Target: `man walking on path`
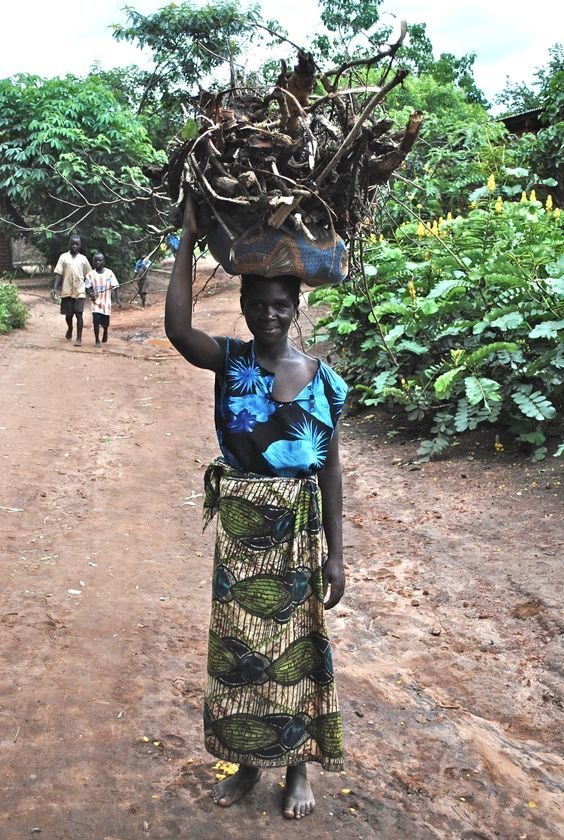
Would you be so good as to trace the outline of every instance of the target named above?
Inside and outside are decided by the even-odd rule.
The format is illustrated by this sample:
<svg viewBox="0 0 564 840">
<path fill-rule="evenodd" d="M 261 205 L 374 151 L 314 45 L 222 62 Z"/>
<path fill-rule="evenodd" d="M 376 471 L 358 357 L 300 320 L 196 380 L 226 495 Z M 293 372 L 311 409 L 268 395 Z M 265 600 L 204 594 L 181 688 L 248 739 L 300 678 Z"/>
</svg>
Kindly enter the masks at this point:
<svg viewBox="0 0 564 840">
<path fill-rule="evenodd" d="M 100 251 L 93 255 L 94 270 L 89 271 L 84 284 L 92 302 L 92 315 L 95 340 L 95 346 L 99 347 L 108 340 L 108 332 L 112 303 L 111 296 L 114 288 L 116 292 L 116 301 L 121 308 L 121 303 L 119 295 L 119 284 L 112 270 L 105 266 L 105 257 Z M 103 333 L 101 343 L 99 335 L 100 325 L 103 329 Z"/>
<path fill-rule="evenodd" d="M 67 325 L 67 330 L 65 337 L 69 342 L 72 338 L 73 330 L 73 315 L 75 315 L 77 328 L 75 346 L 81 346 L 81 342 L 83 326 L 83 311 L 86 294 L 85 285 L 85 277 L 92 270 L 87 257 L 80 253 L 81 245 L 81 237 L 74 233 L 69 240 L 69 248 L 68 252 L 61 254 L 54 271 L 55 278 L 53 294 L 61 296 L 61 312 L 65 317 Z"/>
<path fill-rule="evenodd" d="M 140 256 L 136 262 L 134 268 L 134 279 L 137 283 L 137 293 L 140 296 L 142 309 L 145 307 L 148 283 L 148 279 L 147 275 L 152 263 L 148 256 L 144 257 Z"/>
</svg>

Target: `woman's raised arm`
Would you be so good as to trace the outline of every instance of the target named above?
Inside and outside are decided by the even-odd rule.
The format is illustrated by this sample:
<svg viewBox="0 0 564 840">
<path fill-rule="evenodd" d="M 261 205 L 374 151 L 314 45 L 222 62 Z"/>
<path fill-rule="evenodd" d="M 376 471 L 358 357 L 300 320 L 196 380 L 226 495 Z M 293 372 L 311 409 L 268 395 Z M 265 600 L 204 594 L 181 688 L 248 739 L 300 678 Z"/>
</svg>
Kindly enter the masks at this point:
<svg viewBox="0 0 564 840">
<path fill-rule="evenodd" d="M 165 311 L 165 329 L 167 336 L 175 348 L 192 364 L 198 367 L 220 372 L 224 367 L 225 340 L 213 337 L 192 326 L 192 290 L 193 268 L 193 250 L 200 233 L 198 226 L 195 205 L 192 196 L 188 195 L 185 202 L 182 234 L 167 293 Z"/>
</svg>

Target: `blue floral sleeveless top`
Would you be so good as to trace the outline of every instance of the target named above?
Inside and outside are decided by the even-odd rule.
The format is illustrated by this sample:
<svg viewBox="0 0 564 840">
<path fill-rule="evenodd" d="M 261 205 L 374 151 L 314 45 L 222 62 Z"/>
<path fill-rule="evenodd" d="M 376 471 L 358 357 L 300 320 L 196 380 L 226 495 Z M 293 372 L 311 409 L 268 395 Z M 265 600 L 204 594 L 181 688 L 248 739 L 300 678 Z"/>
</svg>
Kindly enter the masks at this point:
<svg viewBox="0 0 564 840">
<path fill-rule="evenodd" d="M 216 375 L 215 390 L 215 423 L 218 440 L 223 456 L 229 465 L 244 472 L 287 477 L 304 477 L 317 472 L 324 467 L 331 439 L 344 405 L 348 387 L 342 378 L 320 360 L 312 381 L 290 402 L 279 402 L 272 398 L 274 375 L 256 362 L 253 342 L 227 338 L 224 374 Z"/>
</svg>

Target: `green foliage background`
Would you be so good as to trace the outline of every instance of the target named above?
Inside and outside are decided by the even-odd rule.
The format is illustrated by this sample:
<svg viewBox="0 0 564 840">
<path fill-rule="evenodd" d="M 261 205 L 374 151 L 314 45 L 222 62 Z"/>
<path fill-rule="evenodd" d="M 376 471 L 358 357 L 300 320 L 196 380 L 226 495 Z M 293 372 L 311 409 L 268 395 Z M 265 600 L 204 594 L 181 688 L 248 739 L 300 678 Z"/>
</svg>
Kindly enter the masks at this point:
<svg viewBox="0 0 564 840">
<path fill-rule="evenodd" d="M 544 458 L 549 450 L 548 432 L 562 416 L 564 365 L 564 243 L 560 213 L 564 143 L 564 52 L 559 44 L 551 50 L 549 65 L 538 73 L 540 87 L 535 100 L 542 107 L 540 132 L 535 136 L 509 137 L 502 120 L 493 120 L 464 78 L 472 62 L 450 62 L 451 73 L 445 75 L 444 57 L 434 62 L 423 26 L 406 57 L 414 72 L 400 89 L 394 90 L 387 101 L 388 113 L 401 125 L 414 107 L 426 114 L 421 136 L 392 185 L 379 191 L 375 224 L 362 233 L 364 256 L 354 265 L 350 287 L 325 289 L 312 294 L 312 300 L 330 305 L 329 315 L 318 324 L 318 337 L 328 337 L 338 346 L 342 371 L 354 385 L 359 404 L 401 407 L 417 434 L 425 436 L 419 451 L 421 459 L 441 454 L 460 433 L 481 427 L 500 452 L 510 439 L 529 449 L 534 460 Z M 518 97 L 534 95 L 519 88 Z"/>
<path fill-rule="evenodd" d="M 3 229 L 12 235 L 24 235 L 42 251 L 48 263 L 54 264 L 59 253 L 67 248 L 69 232 L 78 232 L 82 237 L 83 250 L 89 257 L 96 249 L 106 253 L 107 262 L 120 278 L 131 269 L 147 238 L 147 224 L 158 218 L 158 206 L 143 167 L 148 164 L 163 164 L 165 155 L 155 151 L 144 128 L 127 107 L 120 104 L 107 86 L 95 75 L 80 79 L 70 76 L 48 80 L 24 74 L 0 81 L 0 205 Z"/>
<path fill-rule="evenodd" d="M 4 334 L 14 329 L 23 328 L 27 322 L 28 316 L 28 310 L 21 300 L 16 287 L 9 283 L 0 283 L 0 334 Z"/>
<path fill-rule="evenodd" d="M 326 331 L 338 348 L 343 371 L 356 390 L 357 399 L 364 405 L 401 405 L 408 420 L 420 425 L 427 435 L 418 452 L 423 459 L 442 453 L 459 433 L 496 423 L 496 432 L 530 447 L 535 460 L 546 456 L 546 429 L 562 407 L 564 393 L 564 286 L 563 225 L 559 209 L 546 208 L 533 196 L 507 202 L 490 179 L 490 195 L 465 214 L 426 222 L 406 221 L 388 238 L 366 243 L 364 270 L 351 288 L 324 288 L 311 294 L 312 303 L 329 303 L 331 312 L 317 324 L 318 338 Z"/>
</svg>

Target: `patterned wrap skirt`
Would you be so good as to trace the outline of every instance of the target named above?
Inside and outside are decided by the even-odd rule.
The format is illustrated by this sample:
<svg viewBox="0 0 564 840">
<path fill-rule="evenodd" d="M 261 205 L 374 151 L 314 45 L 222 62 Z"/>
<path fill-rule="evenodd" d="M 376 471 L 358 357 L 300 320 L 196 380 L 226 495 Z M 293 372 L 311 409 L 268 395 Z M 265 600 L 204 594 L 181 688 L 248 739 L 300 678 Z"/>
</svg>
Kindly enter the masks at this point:
<svg viewBox="0 0 564 840">
<path fill-rule="evenodd" d="M 324 619 L 322 562 L 323 543 L 319 489 L 316 477 L 298 478 L 269 477 L 237 472 L 219 459 L 208 467 L 205 477 L 204 528 L 217 513 L 217 534 L 214 559 L 212 599 L 204 714 L 205 746 L 212 755 L 228 761 L 263 767 L 289 766 L 309 761 L 319 761 L 325 769 L 336 771 L 343 769 L 341 720 L 334 681 L 331 650 Z"/>
</svg>

